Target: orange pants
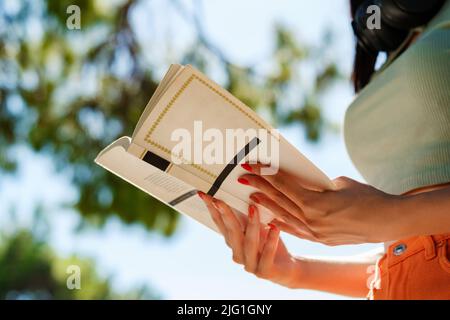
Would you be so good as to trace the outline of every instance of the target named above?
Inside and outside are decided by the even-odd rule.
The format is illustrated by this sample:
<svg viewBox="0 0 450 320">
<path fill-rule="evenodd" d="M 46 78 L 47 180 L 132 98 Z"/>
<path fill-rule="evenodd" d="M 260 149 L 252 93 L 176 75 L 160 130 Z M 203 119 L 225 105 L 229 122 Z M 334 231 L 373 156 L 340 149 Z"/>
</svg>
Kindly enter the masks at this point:
<svg viewBox="0 0 450 320">
<path fill-rule="evenodd" d="M 375 300 L 394 299 L 450 299 L 450 234 L 430 236 L 423 236 L 415 237 L 399 241 L 391 245 L 385 255 L 378 260 L 375 272 L 375 276 L 371 283 L 371 289 L 368 297 Z"/>
</svg>

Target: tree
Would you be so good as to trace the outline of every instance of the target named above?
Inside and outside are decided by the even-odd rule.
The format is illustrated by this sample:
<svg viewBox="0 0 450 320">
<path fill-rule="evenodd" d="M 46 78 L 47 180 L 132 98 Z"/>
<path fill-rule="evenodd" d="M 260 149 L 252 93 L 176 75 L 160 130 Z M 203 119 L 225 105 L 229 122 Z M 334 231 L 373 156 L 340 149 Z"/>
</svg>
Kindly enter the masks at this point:
<svg viewBox="0 0 450 320">
<path fill-rule="evenodd" d="M 0 235 L 0 299 L 149 299 L 158 298 L 146 287 L 138 288 L 129 292 L 121 293 L 112 289 L 108 278 L 101 277 L 96 273 L 93 262 L 87 259 L 82 259 L 75 256 L 64 258 L 58 257 L 50 247 L 46 244 L 45 239 L 39 239 L 30 231 L 24 229 L 8 235 L 4 234 Z M 80 271 L 80 288 L 69 288 L 66 281 L 70 275 L 70 266 L 76 266 Z"/>
<path fill-rule="evenodd" d="M 0 34 L 0 167 L 4 174 L 13 171 L 18 161 L 14 155 L 14 147 L 25 144 L 37 152 L 48 154 L 61 170 L 69 171 L 79 194 L 77 201 L 70 205 L 88 221 L 100 225 L 112 216 L 117 216 L 125 223 L 140 223 L 149 230 L 155 230 L 170 236 L 176 228 L 177 216 L 167 207 L 93 164 L 93 160 L 98 152 L 116 137 L 131 133 L 144 107 L 158 85 L 152 69 L 148 67 L 148 56 L 138 38 L 130 20 L 132 13 L 143 0 L 110 1 L 107 10 L 98 5 L 99 1 L 83 0 L 21 0 L 13 9 L 0 2 L 0 17 Z M 182 63 L 190 63 L 207 73 L 212 67 L 221 69 L 226 78 L 223 85 L 246 104 L 269 115 L 275 124 L 291 124 L 303 127 L 309 140 L 317 141 L 326 124 L 318 99 L 330 83 L 339 77 L 338 69 L 327 53 L 326 47 L 312 48 L 298 44 L 292 33 L 281 25 L 276 27 L 273 54 L 266 59 L 272 66 L 270 71 L 261 73 L 258 66 L 239 66 L 228 60 L 205 34 L 201 24 L 200 9 L 189 15 L 179 1 L 173 0 L 166 3 L 184 14 L 195 30 L 196 37 L 190 49 L 183 54 Z M 70 5 L 79 6 L 81 14 L 81 30 L 66 27 L 67 9 Z M 313 77 L 305 79 L 299 70 L 306 63 L 313 67 Z M 308 90 L 301 87 L 307 79 L 312 84 Z M 297 93 L 294 101 L 287 98 L 294 89 Z M 202 3 L 196 0 L 197 10 Z M 149 11 L 149 16 L 158 14 Z"/>
</svg>

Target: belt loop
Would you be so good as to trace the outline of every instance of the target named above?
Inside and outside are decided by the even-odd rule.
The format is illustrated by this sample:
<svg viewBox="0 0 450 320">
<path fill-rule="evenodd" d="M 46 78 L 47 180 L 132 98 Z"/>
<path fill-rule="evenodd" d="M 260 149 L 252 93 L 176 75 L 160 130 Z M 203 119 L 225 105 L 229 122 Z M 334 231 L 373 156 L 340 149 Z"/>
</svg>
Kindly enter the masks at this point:
<svg viewBox="0 0 450 320">
<path fill-rule="evenodd" d="M 431 260 L 436 257 L 437 253 L 436 252 L 436 248 L 435 243 L 432 237 L 433 236 L 422 236 L 420 237 L 423 243 L 425 250 L 425 259 L 427 260 Z"/>
</svg>

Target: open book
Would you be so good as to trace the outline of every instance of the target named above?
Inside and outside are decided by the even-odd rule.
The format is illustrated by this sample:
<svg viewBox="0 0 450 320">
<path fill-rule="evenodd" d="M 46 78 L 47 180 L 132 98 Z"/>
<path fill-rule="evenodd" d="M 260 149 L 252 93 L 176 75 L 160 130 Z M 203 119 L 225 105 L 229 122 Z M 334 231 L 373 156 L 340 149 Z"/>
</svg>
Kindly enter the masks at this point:
<svg viewBox="0 0 450 320">
<path fill-rule="evenodd" d="M 107 146 L 95 159 L 96 163 L 176 210 L 217 231 L 217 229 L 197 191 L 200 190 L 226 202 L 235 210 L 246 214 L 250 203 L 249 196 L 257 189 L 237 183 L 238 177 L 246 172 L 239 164 L 246 162 L 262 162 L 270 165 L 273 171 L 269 168 L 267 174 L 273 173 L 279 167 L 298 176 L 307 186 L 320 190 L 330 189 L 334 187 L 330 179 L 252 110 L 192 66 L 172 65 L 160 83 L 142 114 L 131 137 L 122 137 Z M 261 215 L 261 223 L 267 223 L 273 218 L 270 211 L 258 205 Z"/>
</svg>

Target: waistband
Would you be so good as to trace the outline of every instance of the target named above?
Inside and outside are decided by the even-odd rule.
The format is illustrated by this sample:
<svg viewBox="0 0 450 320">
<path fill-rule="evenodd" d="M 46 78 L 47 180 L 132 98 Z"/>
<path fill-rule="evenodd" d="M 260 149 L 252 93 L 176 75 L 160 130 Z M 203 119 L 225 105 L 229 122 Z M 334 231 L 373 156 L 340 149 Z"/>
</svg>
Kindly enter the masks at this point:
<svg viewBox="0 0 450 320">
<path fill-rule="evenodd" d="M 381 259 L 379 262 L 381 264 L 383 259 L 389 268 L 390 267 L 401 262 L 409 257 L 418 253 L 425 250 L 425 259 L 430 260 L 436 257 L 437 253 L 437 249 L 445 244 L 445 240 L 450 239 L 450 233 L 445 233 L 447 234 L 424 236 L 419 236 L 397 241 L 389 246 L 385 255 Z M 382 270 L 382 274 L 385 270 Z"/>
</svg>

